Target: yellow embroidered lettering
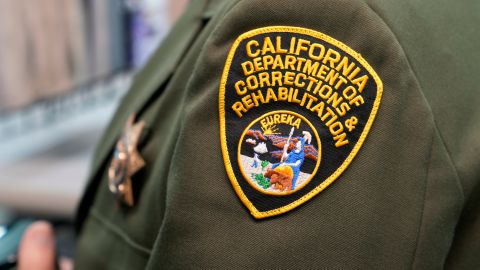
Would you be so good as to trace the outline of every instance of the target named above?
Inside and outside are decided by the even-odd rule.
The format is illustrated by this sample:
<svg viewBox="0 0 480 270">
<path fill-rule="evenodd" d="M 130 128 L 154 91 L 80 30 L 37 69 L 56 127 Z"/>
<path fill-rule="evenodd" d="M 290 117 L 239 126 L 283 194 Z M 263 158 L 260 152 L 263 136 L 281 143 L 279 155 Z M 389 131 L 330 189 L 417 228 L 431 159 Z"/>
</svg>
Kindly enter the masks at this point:
<svg viewBox="0 0 480 270">
<path fill-rule="evenodd" d="M 349 60 L 347 56 L 344 56 L 340 62 L 336 67 L 335 69 L 340 72 L 340 69 L 341 71 L 342 75 L 348 77 L 348 76 L 355 65 L 355 63 L 349 63 Z"/>
<path fill-rule="evenodd" d="M 355 104 L 357 107 L 363 104 L 364 104 L 364 100 L 362 96 L 360 95 L 359 95 L 355 97 L 349 101 L 350 106 L 351 105 Z"/>
<path fill-rule="evenodd" d="M 318 82 L 318 80 L 310 76 L 307 77 L 307 78 L 309 82 L 307 87 L 306 89 L 307 91 L 311 91 L 311 89 L 313 85 L 314 84 Z"/>
<path fill-rule="evenodd" d="M 335 82 L 337 79 L 339 75 L 336 71 L 332 69 L 331 71 L 330 69 L 330 71 L 325 79 L 325 81 L 327 81 L 332 87 L 335 83 Z"/>
<path fill-rule="evenodd" d="M 339 80 L 335 86 L 336 87 L 334 88 L 338 90 L 343 84 L 348 82 L 343 76 L 339 76 L 338 78 Z"/>
<path fill-rule="evenodd" d="M 262 51 L 262 55 L 264 55 L 268 53 L 275 53 L 275 48 L 270 38 L 271 37 L 265 37 L 264 40 Z"/>
<path fill-rule="evenodd" d="M 247 76 L 253 74 L 255 70 L 254 67 L 253 63 L 251 61 L 247 61 L 241 64 L 244 75 Z"/>
<path fill-rule="evenodd" d="M 344 102 L 342 103 L 341 103 L 339 107 L 335 108 L 336 111 L 339 116 L 342 117 L 346 115 L 346 114 L 350 109 L 350 107 L 348 103 Z"/>
<path fill-rule="evenodd" d="M 269 55 L 265 55 L 267 56 L 263 56 L 263 65 L 265 70 L 269 70 L 271 65 L 273 65 L 274 61 L 274 60 L 273 56 Z"/>
<path fill-rule="evenodd" d="M 327 99 L 329 98 L 332 93 L 332 88 L 328 85 L 323 85 L 323 86 L 320 91 L 319 96 L 326 100 Z"/>
<path fill-rule="evenodd" d="M 295 103 L 296 103 L 300 104 L 301 102 L 302 101 L 297 98 L 299 90 L 298 89 L 294 89 L 292 97 L 292 101 L 290 102 Z"/>
<path fill-rule="evenodd" d="M 330 68 L 324 65 L 322 65 L 316 76 L 320 79 L 324 81 L 325 81 L 325 76 L 328 70 L 329 72 Z"/>
<path fill-rule="evenodd" d="M 317 101 L 319 100 L 315 97 L 307 94 L 307 96 L 309 100 L 306 106 L 306 108 L 310 110 L 312 103 Z M 312 110 L 313 112 L 313 109 Z"/>
<path fill-rule="evenodd" d="M 352 84 L 354 84 L 358 86 L 358 92 L 361 93 L 362 93 L 365 86 L 368 80 L 368 76 L 366 75 L 364 75 L 360 77 L 353 80 L 352 79 Z"/>
<path fill-rule="evenodd" d="M 293 54 L 295 49 L 296 39 L 297 38 L 293 37 L 292 38 L 290 42 L 290 44 L 289 53 L 292 54 Z"/>
<path fill-rule="evenodd" d="M 265 70 L 264 69 L 262 65 L 262 60 L 261 62 L 262 58 L 260 57 L 256 57 L 258 58 L 254 58 L 253 61 L 254 68 L 256 72 L 261 71 Z"/>
<path fill-rule="evenodd" d="M 301 57 L 298 57 L 297 60 L 297 64 L 296 71 L 301 71 L 303 65 L 306 61 L 306 59 Z"/>
<path fill-rule="evenodd" d="M 252 48 L 253 46 L 258 47 L 259 45 L 258 41 L 254 40 L 250 40 L 246 45 L 246 51 L 248 56 L 252 58 L 256 57 L 260 54 L 260 50 L 257 48 L 253 53 Z"/>
<path fill-rule="evenodd" d="M 316 75 L 318 70 L 319 64 L 318 62 L 314 62 L 310 60 L 307 60 L 305 64 L 303 69 L 303 73 L 304 73 L 310 76 L 311 75 Z"/>
<path fill-rule="evenodd" d="M 354 71 L 348 75 L 348 78 L 351 82 L 353 79 L 353 78 L 362 70 L 358 67 L 356 67 Z"/>
<path fill-rule="evenodd" d="M 265 103 L 265 100 L 261 91 L 262 90 L 258 90 L 256 94 L 254 93 L 251 94 L 252 99 L 256 107 L 257 107 L 261 104 Z"/>
<path fill-rule="evenodd" d="M 356 95 L 357 94 L 356 90 L 353 86 L 350 86 L 346 87 L 343 91 L 343 96 L 348 100 L 349 100 L 353 99 Z"/>
<path fill-rule="evenodd" d="M 327 121 L 325 120 L 329 117 L 335 117 L 335 113 L 328 107 L 326 107 L 326 111 L 328 112 L 325 112 L 325 113 L 321 118 L 322 121 Z"/>
<path fill-rule="evenodd" d="M 270 81 L 270 76 L 268 72 L 263 72 L 259 74 L 258 73 L 259 84 L 261 88 L 265 87 L 266 86 L 271 86 Z"/>
<path fill-rule="evenodd" d="M 295 53 L 297 55 L 298 55 L 303 51 L 308 51 L 308 47 L 304 45 L 309 45 L 310 43 L 310 41 L 303 39 L 299 38 L 301 39 L 298 39 L 297 47 Z"/>
<path fill-rule="evenodd" d="M 323 45 L 316 43 L 314 43 L 310 46 L 309 51 L 309 57 L 314 60 L 319 61 L 323 58 L 325 52 L 325 48 Z"/>
<path fill-rule="evenodd" d="M 328 61 L 330 64 L 330 68 L 335 68 L 335 64 L 339 61 L 340 61 L 340 54 L 336 51 L 330 48 L 327 52 L 324 59 L 323 60 L 323 64 L 326 64 Z"/>
<path fill-rule="evenodd" d="M 270 102 L 270 100 L 276 101 L 278 100 L 275 94 L 273 89 L 272 88 L 268 88 L 267 90 L 266 99 L 265 97 L 265 102 L 268 103 Z"/>
<path fill-rule="evenodd" d="M 362 56 L 340 41 L 312 29 L 289 26 L 272 26 L 252 30 L 240 35 L 234 42 L 226 59 L 219 92 L 220 138 L 227 174 L 241 200 L 256 218 L 263 218 L 286 212 L 303 203 L 335 181 L 354 159 L 371 127 L 379 106 L 383 89 L 381 80 Z M 289 200 L 274 200 L 272 196 L 288 196 L 303 189 Z M 281 165 L 268 167 L 268 163 Z"/>
<path fill-rule="evenodd" d="M 300 129 L 301 119 L 299 118 L 298 118 L 290 125 L 297 127 L 295 128 Z"/>
<path fill-rule="evenodd" d="M 254 106 L 254 104 L 252 100 L 250 95 L 247 95 L 245 96 L 241 99 L 247 111 Z"/>
<path fill-rule="evenodd" d="M 288 97 L 288 88 L 284 87 L 279 87 L 278 90 L 278 94 L 277 96 L 279 101 L 287 101 Z"/>
<path fill-rule="evenodd" d="M 288 97 L 288 102 L 292 103 L 290 102 L 292 102 L 293 94 L 293 88 L 289 88 Z"/>
<path fill-rule="evenodd" d="M 318 93 L 320 89 L 323 84 L 322 81 L 319 81 L 316 86 L 313 92 L 313 94 L 317 94 Z"/>
<path fill-rule="evenodd" d="M 245 86 L 245 82 L 240 80 L 235 83 L 235 88 L 237 95 L 241 96 L 245 94 L 246 94 L 247 90 Z"/>
<path fill-rule="evenodd" d="M 326 102 L 335 108 L 343 101 L 343 97 L 339 97 L 338 93 L 336 92 L 334 92 Z"/>
<path fill-rule="evenodd" d="M 282 79 L 283 76 L 281 72 L 277 71 L 271 73 L 272 86 L 283 86 Z"/>
<path fill-rule="evenodd" d="M 306 80 L 306 75 L 301 73 L 298 73 L 295 78 L 295 86 L 301 88 L 303 88 L 305 86 L 305 82 L 304 81 L 300 82 L 300 79 L 305 80 Z"/>
<path fill-rule="evenodd" d="M 285 54 L 289 51 L 287 49 L 283 49 L 281 46 L 282 42 L 282 38 L 279 36 L 277 36 L 276 39 L 276 52 L 280 54 Z"/>
<path fill-rule="evenodd" d="M 295 74 L 296 73 L 290 72 L 285 72 L 284 79 L 284 84 L 287 85 L 292 86 L 294 82 L 295 76 L 294 78 Z"/>
<path fill-rule="evenodd" d="M 348 136 L 344 133 L 341 134 L 334 137 L 335 145 L 338 148 L 349 144 L 349 141 L 345 138 Z"/>
<path fill-rule="evenodd" d="M 247 77 L 246 81 L 248 89 L 250 90 L 254 90 L 258 88 L 258 81 L 256 76 L 252 75 L 248 77 Z"/>
<path fill-rule="evenodd" d="M 309 110 L 313 111 L 311 112 L 317 113 L 317 116 L 321 118 L 323 114 L 324 106 L 325 108 L 324 102 L 320 102 Z"/>
<path fill-rule="evenodd" d="M 283 61 L 280 55 L 277 55 L 275 58 L 272 68 L 273 69 L 283 69 L 285 68 L 284 65 Z"/>
<path fill-rule="evenodd" d="M 248 111 L 244 108 L 244 107 L 242 103 L 243 102 L 238 101 L 234 103 L 232 107 L 233 111 L 236 113 L 239 118 L 240 118 L 244 115 L 242 114 Z"/>
<path fill-rule="evenodd" d="M 285 59 L 285 68 L 288 69 L 295 70 L 296 57 L 295 56 L 287 55 Z"/>
</svg>

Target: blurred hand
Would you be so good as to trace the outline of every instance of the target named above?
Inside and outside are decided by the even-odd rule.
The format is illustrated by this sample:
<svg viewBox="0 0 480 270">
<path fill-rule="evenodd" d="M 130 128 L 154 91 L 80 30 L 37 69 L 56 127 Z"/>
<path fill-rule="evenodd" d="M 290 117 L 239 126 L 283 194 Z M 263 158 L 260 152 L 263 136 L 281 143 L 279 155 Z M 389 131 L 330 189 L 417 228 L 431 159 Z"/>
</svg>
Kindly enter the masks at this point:
<svg viewBox="0 0 480 270">
<path fill-rule="evenodd" d="M 26 231 L 20 243 L 18 259 L 18 270 L 55 270 L 55 256 L 56 252 L 55 245 L 54 233 L 51 225 L 43 220 L 32 224 Z"/>
</svg>

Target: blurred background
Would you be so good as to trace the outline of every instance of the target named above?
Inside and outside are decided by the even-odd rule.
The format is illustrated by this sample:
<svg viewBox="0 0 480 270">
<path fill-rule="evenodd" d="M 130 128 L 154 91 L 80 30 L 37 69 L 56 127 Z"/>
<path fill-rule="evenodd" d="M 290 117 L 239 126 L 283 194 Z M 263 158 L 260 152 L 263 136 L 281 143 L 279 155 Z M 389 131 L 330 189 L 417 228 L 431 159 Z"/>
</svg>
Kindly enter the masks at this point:
<svg viewBox="0 0 480 270">
<path fill-rule="evenodd" d="M 45 218 L 57 224 L 71 225 L 75 209 L 85 185 L 92 153 L 99 137 L 111 118 L 119 100 L 129 87 L 132 73 L 142 67 L 150 55 L 162 40 L 185 7 L 188 0 L 44 0 L 40 1 L 26 0 L 0 0 L 0 240 L 12 220 Z"/>
</svg>

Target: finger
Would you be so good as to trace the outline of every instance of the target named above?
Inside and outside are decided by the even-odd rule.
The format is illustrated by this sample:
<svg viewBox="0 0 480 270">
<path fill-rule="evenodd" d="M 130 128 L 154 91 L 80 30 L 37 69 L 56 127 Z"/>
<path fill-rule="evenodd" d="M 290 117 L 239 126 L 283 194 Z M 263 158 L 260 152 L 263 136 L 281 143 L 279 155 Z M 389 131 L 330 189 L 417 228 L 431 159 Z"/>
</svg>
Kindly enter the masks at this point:
<svg viewBox="0 0 480 270">
<path fill-rule="evenodd" d="M 21 270 L 29 270 L 33 269 L 42 270 L 55 270 L 55 243 L 53 230 L 50 224 L 44 221 L 40 221 L 33 224 L 27 229 L 21 241 L 19 250 L 18 269 Z"/>
<path fill-rule="evenodd" d="M 73 270 L 74 268 L 74 264 L 72 259 L 64 257 L 60 257 L 59 260 L 59 266 L 61 270 Z"/>
</svg>

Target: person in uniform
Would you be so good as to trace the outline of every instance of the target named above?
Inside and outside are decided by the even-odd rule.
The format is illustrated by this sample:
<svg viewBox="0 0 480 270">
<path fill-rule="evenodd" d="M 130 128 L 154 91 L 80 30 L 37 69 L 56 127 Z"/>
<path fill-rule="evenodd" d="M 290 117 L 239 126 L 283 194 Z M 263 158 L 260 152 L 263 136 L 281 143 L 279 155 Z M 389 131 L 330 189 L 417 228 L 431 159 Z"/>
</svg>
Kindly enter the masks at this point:
<svg viewBox="0 0 480 270">
<path fill-rule="evenodd" d="M 427 1 L 329 0 L 282 1 L 248 0 L 195 0 L 145 67 L 136 77 L 97 149 L 88 186 L 78 211 L 78 242 L 75 261 L 76 269 L 449 269 L 480 269 L 480 91 L 479 87 L 480 1 L 468 0 L 461 3 L 445 0 Z M 270 190 L 259 187 L 245 169 L 250 163 L 242 161 L 243 142 L 249 137 L 265 143 L 272 152 L 265 154 L 274 161 L 279 138 L 284 138 L 293 126 L 297 130 L 309 130 L 312 135 L 312 149 L 318 150 L 318 154 L 306 155 L 302 169 L 307 177 L 301 187 L 286 191 Z M 262 132 L 266 117 L 273 120 L 279 134 Z"/>
</svg>

